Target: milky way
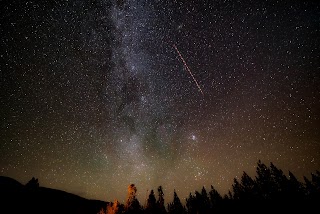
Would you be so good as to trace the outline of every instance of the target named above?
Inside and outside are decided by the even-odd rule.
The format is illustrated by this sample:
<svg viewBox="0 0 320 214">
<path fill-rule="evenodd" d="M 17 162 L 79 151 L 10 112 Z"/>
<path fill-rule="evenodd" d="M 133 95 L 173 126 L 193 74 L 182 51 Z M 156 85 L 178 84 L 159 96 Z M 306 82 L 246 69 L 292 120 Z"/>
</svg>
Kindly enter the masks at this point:
<svg viewBox="0 0 320 214">
<path fill-rule="evenodd" d="M 267 164 L 272 162 L 286 173 L 290 170 L 299 178 L 320 169 L 320 113 L 319 4 L 312 1 L 205 1 L 99 1 L 33 1 L 2 3 L 0 14 L 1 46 L 1 112 L 0 175 L 11 176 L 24 184 L 33 177 L 38 177 L 41 186 L 60 189 L 89 198 L 112 201 L 116 198 L 124 202 L 127 186 L 131 183 L 137 185 L 140 203 L 144 203 L 146 191 L 163 185 L 166 202 L 171 202 L 174 188 L 182 200 L 191 192 L 212 185 L 223 195 L 230 189 L 234 178 L 241 176 L 243 171 L 253 176 L 258 159 Z M 186 69 L 173 45 L 178 48 L 202 91 L 203 95 Z"/>
</svg>

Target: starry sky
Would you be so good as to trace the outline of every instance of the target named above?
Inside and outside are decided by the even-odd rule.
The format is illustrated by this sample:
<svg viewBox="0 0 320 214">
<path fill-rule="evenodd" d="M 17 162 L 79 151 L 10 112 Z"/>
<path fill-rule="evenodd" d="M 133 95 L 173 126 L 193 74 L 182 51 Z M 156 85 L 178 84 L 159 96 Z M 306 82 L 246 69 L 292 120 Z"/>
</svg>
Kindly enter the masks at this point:
<svg viewBox="0 0 320 214">
<path fill-rule="evenodd" d="M 212 185 L 223 195 L 230 189 L 235 177 L 240 177 L 245 170 L 250 176 L 255 176 L 255 168 L 259 159 L 268 166 L 271 161 L 286 173 L 290 170 L 299 180 L 320 168 L 320 4 L 313 1 L 283 0 L 236 1 L 232 0 L 191 1 L 173 0 L 141 0 L 35 1 L 0 1 L 0 60 L 1 64 L 0 107 L 1 128 L 0 137 L 0 175 L 8 176 L 26 184 L 33 176 L 38 178 L 41 186 L 64 190 L 87 198 L 112 201 L 116 198 L 124 203 L 128 184 L 134 183 L 138 190 L 138 198 L 143 205 L 147 190 L 156 189 L 159 185 L 163 186 L 166 202 L 171 202 L 174 188 L 182 200 L 191 192 Z M 184 65 L 184 59 L 190 71 Z"/>
</svg>

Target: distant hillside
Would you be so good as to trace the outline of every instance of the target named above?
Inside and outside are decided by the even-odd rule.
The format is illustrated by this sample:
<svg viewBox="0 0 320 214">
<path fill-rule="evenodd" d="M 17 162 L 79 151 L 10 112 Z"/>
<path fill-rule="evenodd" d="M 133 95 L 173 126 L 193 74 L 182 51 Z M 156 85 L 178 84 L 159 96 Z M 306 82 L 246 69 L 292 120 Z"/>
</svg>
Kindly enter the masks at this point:
<svg viewBox="0 0 320 214">
<path fill-rule="evenodd" d="M 13 179 L 9 177 L 0 176 L 0 213 L 32 213 L 36 214 L 40 213 L 53 214 L 62 214 L 66 213 L 71 214 L 97 214 L 102 207 L 106 208 L 107 202 L 96 200 L 89 200 L 73 194 L 64 191 L 42 187 L 39 187 L 38 181 L 36 179 L 32 179 L 28 184 L 24 185 Z"/>
</svg>

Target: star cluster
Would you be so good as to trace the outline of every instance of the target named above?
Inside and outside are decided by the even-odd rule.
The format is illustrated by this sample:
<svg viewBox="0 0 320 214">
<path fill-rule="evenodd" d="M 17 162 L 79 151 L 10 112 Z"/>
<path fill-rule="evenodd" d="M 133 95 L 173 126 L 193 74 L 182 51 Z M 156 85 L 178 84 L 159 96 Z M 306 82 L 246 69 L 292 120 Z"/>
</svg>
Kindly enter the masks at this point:
<svg viewBox="0 0 320 214">
<path fill-rule="evenodd" d="M 0 11 L 1 110 L 0 175 L 10 176 L 24 183 L 36 176 L 42 186 L 65 190 L 84 197 L 110 201 L 115 199 L 124 200 L 127 186 L 132 182 L 137 186 L 140 202 L 145 201 L 145 191 L 163 186 L 167 203 L 172 200 L 174 188 L 182 199 L 191 192 L 212 185 L 222 194 L 226 194 L 236 176 L 240 176 L 244 170 L 250 175 L 254 175 L 256 164 L 259 159 L 266 163 L 272 162 L 286 173 L 289 169 L 300 179 L 320 168 L 320 77 L 319 40 L 320 36 L 319 17 L 320 5 L 314 1 L 179 1 L 122 1 L 108 0 L 86 1 L 43 1 L 3 2 Z M 204 94 L 202 94 L 173 46 L 177 47 Z"/>
</svg>

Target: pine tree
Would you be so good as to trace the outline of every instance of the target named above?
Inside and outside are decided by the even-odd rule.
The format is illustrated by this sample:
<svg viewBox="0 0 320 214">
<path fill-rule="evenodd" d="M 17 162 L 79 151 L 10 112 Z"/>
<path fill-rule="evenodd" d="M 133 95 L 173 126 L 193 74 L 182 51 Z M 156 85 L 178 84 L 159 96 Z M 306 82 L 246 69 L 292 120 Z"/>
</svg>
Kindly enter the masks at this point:
<svg viewBox="0 0 320 214">
<path fill-rule="evenodd" d="M 234 184 L 232 184 L 232 188 L 233 192 L 232 197 L 233 200 L 239 200 L 241 197 L 242 189 L 241 185 L 237 179 L 238 178 L 234 178 Z"/>
<path fill-rule="evenodd" d="M 243 172 L 243 174 L 241 178 L 241 196 L 240 194 L 241 199 L 248 200 L 252 200 L 257 198 L 256 185 L 254 180 L 245 172 Z"/>
<path fill-rule="evenodd" d="M 106 214 L 106 210 L 105 212 L 104 208 L 101 208 L 99 212 L 96 214 Z"/>
<path fill-rule="evenodd" d="M 306 197 L 309 201 L 309 206 L 311 211 L 312 210 L 318 209 L 318 205 L 320 200 L 320 172 L 316 170 L 316 174 L 312 173 L 311 174 L 311 181 L 304 177 L 305 183 Z"/>
<path fill-rule="evenodd" d="M 258 165 L 256 171 L 257 174 L 256 179 L 258 194 L 257 196 L 261 197 L 263 199 L 271 199 L 271 190 L 274 189 L 272 179 L 271 172 L 269 168 L 259 160 L 257 164 Z"/>
<path fill-rule="evenodd" d="M 164 195 L 163 191 L 162 186 L 159 186 L 158 189 L 158 196 L 157 205 L 158 213 L 162 214 L 167 212 L 166 211 L 164 203 Z"/>
<path fill-rule="evenodd" d="M 271 197 L 277 200 L 279 199 L 280 200 L 284 197 L 286 189 L 286 184 L 287 186 L 288 181 L 287 177 L 284 175 L 283 171 L 279 169 L 271 162 L 270 165 L 271 174 L 272 178 L 273 186 L 272 194 L 274 195 Z"/>
<path fill-rule="evenodd" d="M 177 214 L 184 214 L 185 212 L 185 210 L 175 190 L 174 191 L 174 195 L 173 202 L 169 204 L 168 205 L 168 213 Z"/>
<path fill-rule="evenodd" d="M 211 207 L 212 210 L 216 210 L 220 208 L 218 207 L 221 206 L 222 198 L 222 197 L 215 188 L 211 185 L 211 189 L 209 193 L 209 195 Z"/>
<path fill-rule="evenodd" d="M 197 213 L 197 209 L 196 198 L 190 193 L 189 192 L 189 196 L 190 197 L 186 198 L 186 204 L 187 210 L 189 214 L 195 214 Z"/>
<path fill-rule="evenodd" d="M 313 173 L 311 173 L 311 176 L 312 182 L 315 186 L 317 189 L 318 193 L 320 193 L 320 172 L 317 170 L 315 174 Z"/>
<path fill-rule="evenodd" d="M 130 184 L 128 187 L 128 194 L 126 203 L 125 208 L 126 212 L 129 213 L 140 213 L 141 211 L 141 207 L 139 202 L 137 198 L 136 197 L 137 189 L 134 184 Z"/>
<path fill-rule="evenodd" d="M 38 179 L 37 179 L 33 177 L 32 178 L 25 186 L 28 188 L 32 189 L 36 189 L 40 186 L 39 185 Z"/>
<path fill-rule="evenodd" d="M 210 208 L 210 201 L 206 190 L 204 186 L 203 187 L 201 191 L 201 196 L 203 209 L 201 209 L 205 212 L 203 213 L 208 213 Z"/>
<path fill-rule="evenodd" d="M 158 211 L 157 206 L 155 195 L 153 190 L 151 190 L 151 191 L 148 198 L 146 207 L 145 209 L 146 213 L 151 213 L 153 214 L 157 212 Z"/>
<path fill-rule="evenodd" d="M 114 203 L 109 203 L 107 206 L 107 214 L 120 214 L 121 212 L 122 211 L 120 202 L 117 200 L 115 200 Z"/>
<path fill-rule="evenodd" d="M 307 198 L 312 200 L 314 198 L 317 191 L 316 190 L 316 186 L 308 179 L 304 176 L 303 176 L 305 184 L 306 194 Z"/>
<path fill-rule="evenodd" d="M 301 199 L 302 199 L 305 194 L 304 191 L 302 183 L 299 181 L 297 179 L 290 170 L 289 172 L 288 189 L 288 197 L 296 200 Z"/>
</svg>

